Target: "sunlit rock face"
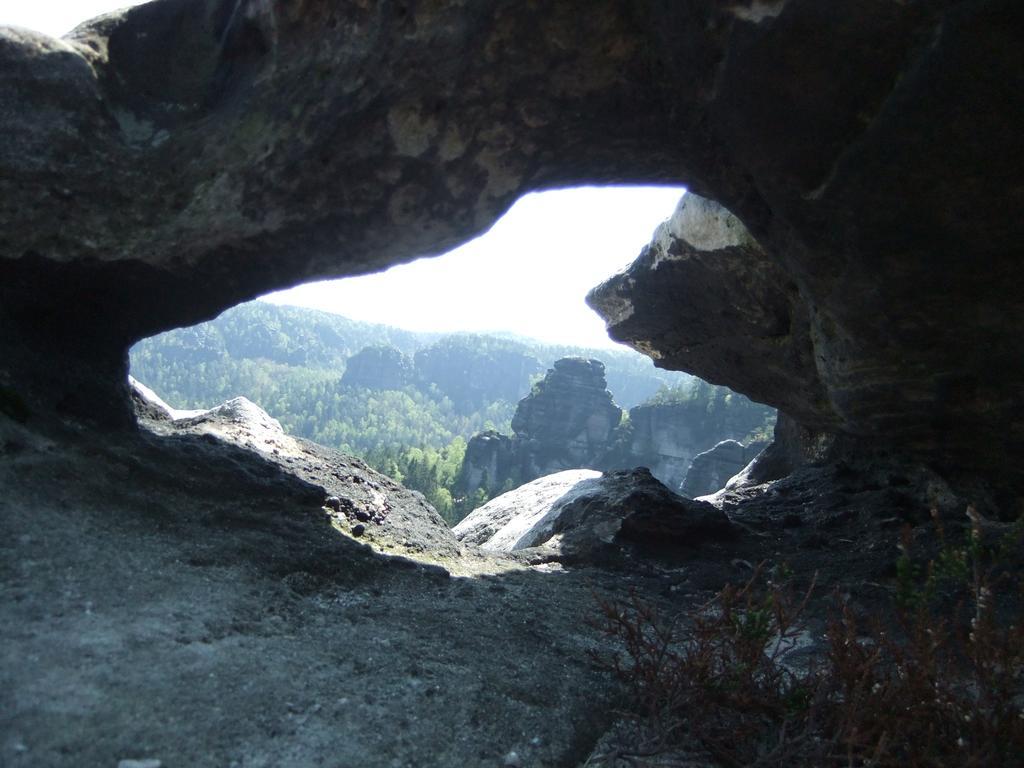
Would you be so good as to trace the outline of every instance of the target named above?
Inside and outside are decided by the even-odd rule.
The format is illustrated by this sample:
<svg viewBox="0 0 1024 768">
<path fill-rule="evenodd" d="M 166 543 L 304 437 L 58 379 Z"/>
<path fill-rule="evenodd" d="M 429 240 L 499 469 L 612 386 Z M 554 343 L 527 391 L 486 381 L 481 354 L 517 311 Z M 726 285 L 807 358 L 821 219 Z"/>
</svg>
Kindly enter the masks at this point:
<svg viewBox="0 0 1024 768">
<path fill-rule="evenodd" d="M 206 319 L 238 301 L 311 278 L 355 274 L 447 249 L 479 233 L 525 191 L 569 184 L 645 182 L 682 184 L 736 216 L 761 251 L 698 216 L 687 224 L 687 248 L 701 255 L 708 295 L 749 299 L 687 331 L 684 298 L 633 297 L 638 319 L 645 304 L 657 307 L 656 334 L 622 329 L 669 365 L 682 365 L 786 411 L 808 428 L 836 431 L 996 473 L 1015 468 L 1024 440 L 1019 332 L 1024 320 L 1020 291 L 1024 158 L 1018 147 L 1024 104 L 1018 30 L 1024 25 L 1024 8 L 1014 0 L 918 3 L 597 0 L 581 14 L 578 3 L 433 2 L 361 3 L 160 0 L 92 22 L 60 41 L 23 31 L 0 30 L 0 353 L 2 382 L 40 407 L 130 424 L 125 349 L 146 334 Z M 724 268 L 712 267 L 709 254 L 722 254 Z"/>
</svg>

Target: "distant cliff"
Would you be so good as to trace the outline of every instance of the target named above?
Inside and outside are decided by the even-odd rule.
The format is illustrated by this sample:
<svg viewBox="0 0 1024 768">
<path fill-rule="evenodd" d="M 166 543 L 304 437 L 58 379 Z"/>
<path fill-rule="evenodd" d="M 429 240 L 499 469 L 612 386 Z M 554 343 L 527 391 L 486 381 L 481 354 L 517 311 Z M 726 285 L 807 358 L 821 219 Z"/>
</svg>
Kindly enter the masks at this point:
<svg viewBox="0 0 1024 768">
<path fill-rule="evenodd" d="M 520 344 L 487 336 L 467 335 L 446 337 L 416 352 L 415 357 L 416 374 L 422 384 L 436 386 L 439 392 L 452 400 L 458 410 L 462 411 L 478 409 L 496 401 L 515 402 L 529 390 L 532 378 L 545 371 L 541 361 Z"/>
<path fill-rule="evenodd" d="M 569 357 L 558 361 L 519 404 L 512 420 L 512 436 L 491 430 L 474 436 L 468 443 L 459 488 L 469 494 L 482 487 L 489 495 L 551 473 L 574 468 L 609 470 L 647 466 L 655 477 L 675 491 L 680 491 L 693 458 L 725 439 L 751 441 L 768 433 L 775 417 L 773 409 L 752 402 L 726 389 L 700 382 L 690 387 L 662 391 L 647 403 L 631 408 L 626 419 L 606 387 L 604 368 L 600 361 Z"/>
<path fill-rule="evenodd" d="M 385 390 L 399 390 L 413 382 L 415 378 L 415 371 L 411 360 L 397 349 L 387 346 L 373 346 L 365 348 L 348 359 L 342 381 L 343 385 Z"/>
<path fill-rule="evenodd" d="M 751 401 L 726 389 L 701 382 L 683 392 L 653 398 L 650 402 L 630 409 L 628 423 L 619 439 L 619 453 L 608 458 L 612 466 L 647 466 L 654 476 L 678 492 L 696 455 L 708 450 L 724 439 L 749 442 L 754 437 L 767 437 L 774 422 L 774 410 Z"/>
</svg>

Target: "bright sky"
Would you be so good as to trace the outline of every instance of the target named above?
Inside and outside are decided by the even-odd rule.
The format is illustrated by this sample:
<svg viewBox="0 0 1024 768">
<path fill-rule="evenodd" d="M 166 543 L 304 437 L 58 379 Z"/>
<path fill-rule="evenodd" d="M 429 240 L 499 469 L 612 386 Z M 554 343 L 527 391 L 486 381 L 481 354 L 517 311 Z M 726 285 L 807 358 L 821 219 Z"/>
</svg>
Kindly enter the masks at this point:
<svg viewBox="0 0 1024 768">
<path fill-rule="evenodd" d="M 424 331 L 506 331 L 548 342 L 590 346 L 611 346 L 602 322 L 583 302 L 587 291 L 631 262 L 650 238 L 654 228 L 671 214 L 683 190 L 671 188 L 580 188 L 524 196 L 487 234 L 435 259 L 424 259 L 374 275 L 304 285 L 264 297 L 267 301 L 321 309 L 356 319 Z M 138 2 L 93 0 L 1 0 L 0 24 L 20 24 L 58 37 L 86 19 Z"/>
<path fill-rule="evenodd" d="M 364 321 L 383 323 L 418 331 L 506 331 L 547 342 L 588 346 L 611 346 L 602 321 L 583 301 L 589 290 L 633 261 L 650 238 L 657 225 L 671 214 L 683 191 L 677 188 L 579 188 L 526 195 L 484 235 L 438 258 L 423 259 L 373 275 L 308 284 L 267 296 L 267 301 L 322 309 Z"/>
<path fill-rule="evenodd" d="M 0 24 L 23 26 L 55 36 L 60 36 L 68 32 L 83 21 L 113 10 L 140 4 L 138 0 L 0 0 Z"/>
</svg>

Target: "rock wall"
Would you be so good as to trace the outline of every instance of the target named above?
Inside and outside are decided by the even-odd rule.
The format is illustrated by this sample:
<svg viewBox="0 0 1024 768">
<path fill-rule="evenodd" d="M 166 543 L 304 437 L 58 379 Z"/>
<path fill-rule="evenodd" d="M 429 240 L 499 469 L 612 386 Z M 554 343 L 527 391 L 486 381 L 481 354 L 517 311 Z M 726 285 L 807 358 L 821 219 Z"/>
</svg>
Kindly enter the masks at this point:
<svg viewBox="0 0 1024 768">
<path fill-rule="evenodd" d="M 687 402 L 641 405 L 629 410 L 628 433 L 619 443 L 619 449 L 606 460 L 610 468 L 648 467 L 656 478 L 677 493 L 687 476 L 688 471 L 695 456 L 725 439 L 740 441 L 746 439 L 750 433 L 765 428 L 770 411 L 753 403 L 746 403 L 746 407 L 724 408 L 702 398 Z"/>
<path fill-rule="evenodd" d="M 159 0 L 89 22 L 62 41 L 18 29 L 0 29 L 0 232 L 0 384 L 21 393 L 29 407 L 94 418 L 106 426 L 131 423 L 124 351 L 142 336 L 211 317 L 240 300 L 308 279 L 361 273 L 449 248 L 485 230 L 517 197 L 532 189 L 586 183 L 680 183 L 712 203 L 689 202 L 642 269 L 610 291 L 612 332 L 659 358 L 782 408 L 804 427 L 871 441 L 948 466 L 1021 480 L 1024 443 L 1021 264 L 1024 155 L 1017 150 L 1024 116 L 1024 64 L 1018 54 L 1024 7 L 1014 0 L 729 3 L 598 0 L 582 15 L 576 3 L 430 2 L 356 4 Z M 704 306 L 708 297 L 740 297 L 702 322 L 686 306 Z"/>
</svg>

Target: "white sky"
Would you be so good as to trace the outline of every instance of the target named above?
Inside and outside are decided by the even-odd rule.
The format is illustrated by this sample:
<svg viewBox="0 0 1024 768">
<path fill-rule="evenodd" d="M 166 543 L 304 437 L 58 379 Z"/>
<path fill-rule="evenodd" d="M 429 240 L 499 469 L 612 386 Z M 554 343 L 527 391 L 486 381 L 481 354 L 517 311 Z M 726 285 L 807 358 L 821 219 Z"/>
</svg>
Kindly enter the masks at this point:
<svg viewBox="0 0 1024 768">
<path fill-rule="evenodd" d="M 601 319 L 583 303 L 586 292 L 634 260 L 659 223 L 670 216 L 683 190 L 676 188 L 579 188 L 526 195 L 484 235 L 440 257 L 420 260 L 366 276 L 308 284 L 263 297 L 271 302 L 323 309 L 357 319 L 421 331 L 506 331 L 548 342 L 586 346 L 611 346 Z"/>
<path fill-rule="evenodd" d="M 68 32 L 80 23 L 94 17 L 113 10 L 140 4 L 139 0 L 49 0 L 0 0 L 0 24 L 23 26 L 55 36 L 60 36 Z"/>
<path fill-rule="evenodd" d="M 485 235 L 435 259 L 424 259 L 374 275 L 304 285 L 264 297 L 267 301 L 322 309 L 356 319 L 424 331 L 506 331 L 548 342 L 592 346 L 611 346 L 600 319 L 583 302 L 587 291 L 631 262 L 650 238 L 655 227 L 670 215 L 683 190 L 670 188 L 582 188 L 526 195 Z M 16 24 L 59 36 L 85 20 L 111 10 L 139 3 L 128 0 L 0 0 L 0 24 Z"/>
</svg>

